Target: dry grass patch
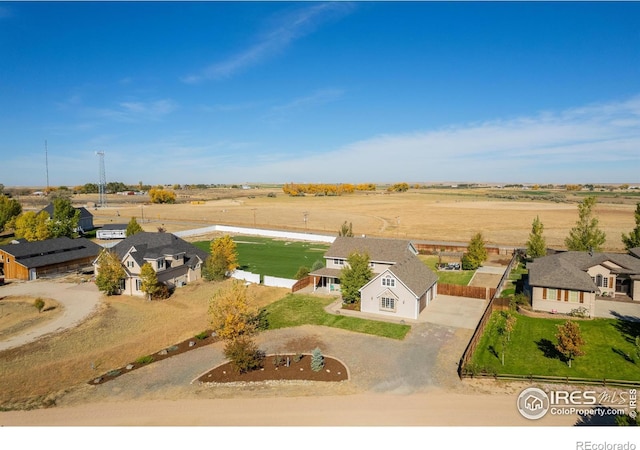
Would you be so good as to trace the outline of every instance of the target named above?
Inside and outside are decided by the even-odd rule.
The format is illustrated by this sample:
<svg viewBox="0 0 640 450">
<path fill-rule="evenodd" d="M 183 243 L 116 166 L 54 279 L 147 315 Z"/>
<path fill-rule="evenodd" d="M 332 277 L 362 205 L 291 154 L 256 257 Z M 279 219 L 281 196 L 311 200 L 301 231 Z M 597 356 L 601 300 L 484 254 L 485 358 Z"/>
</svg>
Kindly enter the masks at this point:
<svg viewBox="0 0 640 450">
<path fill-rule="evenodd" d="M 518 201 L 492 198 L 487 197 L 488 192 L 480 190 L 411 190 L 405 193 L 386 194 L 382 192 L 353 194 L 336 197 L 289 197 L 277 190 L 262 190 L 198 193 L 209 198 L 204 204 L 183 203 L 172 205 L 163 205 L 126 203 L 122 201 L 123 196 L 115 196 L 107 208 L 92 210 L 96 224 L 127 222 L 133 216 L 140 221 L 143 209 L 145 221 L 142 225 L 146 231 L 156 231 L 158 226 L 163 226 L 170 232 L 216 224 L 256 227 L 335 234 L 345 220 L 353 224 L 354 233 L 383 237 L 394 237 L 427 240 L 467 242 L 476 232 L 481 231 L 489 243 L 520 246 L 526 243 L 533 219 L 538 215 L 545 226 L 545 236 L 549 246 L 562 247 L 566 236 L 577 220 L 577 203 L 581 198 L 567 197 L 567 204 L 541 200 Z M 599 198 L 595 209 L 601 228 L 607 235 L 607 250 L 619 250 L 623 248 L 620 237 L 622 232 L 628 233 L 635 225 L 634 214 L 636 199 Z M 277 192 L 276 198 L 265 196 L 269 192 Z M 304 222 L 305 213 L 308 220 Z"/>
<path fill-rule="evenodd" d="M 106 297 L 99 311 L 76 328 L 15 349 L 0 352 L 0 366 L 2 370 L 2 388 L 0 392 L 0 409 L 30 408 L 53 404 L 56 398 L 72 387 L 84 384 L 95 376 L 193 336 L 209 327 L 208 302 L 221 283 L 196 282 L 179 289 L 166 301 L 150 302 L 138 297 L 122 296 Z M 250 286 L 250 292 L 258 306 L 262 307 L 284 296 L 283 289 L 260 286 Z"/>
<path fill-rule="evenodd" d="M 36 327 L 45 323 L 57 317 L 61 314 L 63 309 L 57 301 L 47 298 L 41 298 L 44 302 L 44 306 L 41 313 L 34 305 L 35 297 L 23 296 L 9 296 L 0 298 L 0 339 L 5 340 L 16 335 L 24 332 L 30 328 Z"/>
</svg>

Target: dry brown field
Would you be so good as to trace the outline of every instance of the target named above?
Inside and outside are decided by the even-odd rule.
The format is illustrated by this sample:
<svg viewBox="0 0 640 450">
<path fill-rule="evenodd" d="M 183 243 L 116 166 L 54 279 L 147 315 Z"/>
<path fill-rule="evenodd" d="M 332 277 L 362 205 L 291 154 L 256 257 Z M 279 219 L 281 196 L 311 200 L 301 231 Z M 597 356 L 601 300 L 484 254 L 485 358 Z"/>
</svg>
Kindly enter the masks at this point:
<svg viewBox="0 0 640 450">
<path fill-rule="evenodd" d="M 510 200 L 490 198 L 491 190 L 460 190 L 412 189 L 405 193 L 363 192 L 337 197 L 289 197 L 276 188 L 244 190 L 238 189 L 214 189 L 203 191 L 178 191 L 178 203 L 173 205 L 149 204 L 147 196 L 131 196 L 109 195 L 106 208 L 91 209 L 96 224 L 127 223 L 134 216 L 147 231 L 156 231 L 160 225 L 170 232 L 216 224 L 311 232 L 335 235 L 343 222 L 352 222 L 354 233 L 372 236 L 407 238 L 417 240 L 467 242 L 479 230 L 490 244 L 514 246 L 525 246 L 534 218 L 538 215 L 545 226 L 544 235 L 550 247 L 563 248 L 565 238 L 578 219 L 577 204 L 583 198 L 562 191 L 567 197 L 567 202 L 561 203 L 538 200 Z M 619 251 L 623 249 L 621 234 L 630 232 L 635 226 L 634 217 L 635 206 L 640 199 L 631 195 L 612 194 L 598 199 L 595 211 L 600 227 L 607 235 L 606 250 Z M 74 196 L 73 202 L 78 205 L 91 205 L 96 199 L 96 195 Z M 276 194 L 275 198 L 266 196 L 270 192 Z"/>
<path fill-rule="evenodd" d="M 49 405 L 66 392 L 91 380 L 99 375 L 188 338 L 209 328 L 208 301 L 222 284 L 198 281 L 177 290 L 167 301 L 147 302 L 138 297 L 122 296 L 104 297 L 100 310 L 87 320 L 77 327 L 17 348 L 0 352 L 1 383 L 0 396 L 0 409 L 22 409 Z M 283 297 L 289 290 L 250 285 L 249 296 L 259 308 Z"/>
<path fill-rule="evenodd" d="M 6 297 L 0 297 L 0 339 L 5 340 L 22 333 L 26 330 L 33 327 L 41 325 L 57 317 L 62 314 L 62 307 L 57 301 L 47 298 L 41 298 L 46 303 L 41 313 L 35 308 L 34 303 L 35 298 L 23 296 L 8 296 Z"/>
</svg>

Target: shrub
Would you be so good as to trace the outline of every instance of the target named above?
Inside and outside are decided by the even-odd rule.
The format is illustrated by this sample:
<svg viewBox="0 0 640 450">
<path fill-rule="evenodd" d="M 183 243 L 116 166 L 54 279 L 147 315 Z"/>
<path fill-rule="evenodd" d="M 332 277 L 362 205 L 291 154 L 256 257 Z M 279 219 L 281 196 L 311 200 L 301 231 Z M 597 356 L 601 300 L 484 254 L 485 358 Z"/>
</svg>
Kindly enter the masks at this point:
<svg viewBox="0 0 640 450">
<path fill-rule="evenodd" d="M 296 363 L 301 361 L 303 357 L 303 354 L 299 353 L 294 356 L 293 361 L 296 362 Z"/>
<path fill-rule="evenodd" d="M 298 268 L 298 270 L 294 277 L 296 280 L 300 280 L 308 276 L 310 272 L 310 270 L 308 267 L 302 266 Z"/>
<path fill-rule="evenodd" d="M 34 307 L 39 310 L 38 311 L 40 314 L 42 310 L 43 309 L 45 305 L 45 301 L 38 297 L 39 298 L 36 298 L 34 302 Z"/>
<path fill-rule="evenodd" d="M 260 351 L 254 341 L 250 338 L 246 336 L 242 336 L 235 339 L 227 341 L 224 350 L 225 357 L 227 357 L 231 362 L 235 370 L 239 373 L 245 373 L 263 367 L 265 355 L 262 351 Z"/>
<path fill-rule="evenodd" d="M 154 359 L 152 355 L 148 355 L 138 358 L 135 362 L 135 363 L 140 364 L 146 364 L 151 363 Z"/>
<path fill-rule="evenodd" d="M 155 290 L 152 295 L 152 300 L 161 300 L 166 299 L 170 297 L 172 293 L 171 289 L 166 285 L 162 283 L 158 283 Z"/>
<path fill-rule="evenodd" d="M 206 339 L 209 335 L 210 334 L 206 331 L 203 331 L 203 332 L 196 334 L 194 337 L 199 340 L 202 340 Z"/>
<path fill-rule="evenodd" d="M 320 349 L 316 347 L 313 351 L 310 366 L 311 364 L 311 370 L 317 372 L 323 369 L 324 367 L 324 358 L 322 354 Z"/>
</svg>

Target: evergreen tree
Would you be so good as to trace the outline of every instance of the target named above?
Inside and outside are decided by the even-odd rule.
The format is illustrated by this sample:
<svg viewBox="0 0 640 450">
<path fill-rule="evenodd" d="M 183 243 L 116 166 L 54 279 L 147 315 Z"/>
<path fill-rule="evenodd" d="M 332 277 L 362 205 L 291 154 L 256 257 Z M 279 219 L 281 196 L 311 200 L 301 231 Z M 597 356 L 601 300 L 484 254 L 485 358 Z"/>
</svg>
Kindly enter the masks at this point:
<svg viewBox="0 0 640 450">
<path fill-rule="evenodd" d="M 126 237 L 128 237 L 140 232 L 144 231 L 140 224 L 137 221 L 135 217 L 132 217 L 129 222 L 126 229 Z"/>
<path fill-rule="evenodd" d="M 354 251 L 347 259 L 347 263 L 341 272 L 340 278 L 342 298 L 344 303 L 352 304 L 357 303 L 360 299 L 360 294 L 359 289 L 363 287 L 374 276 L 369 264 L 370 262 L 368 254 L 360 254 Z"/>
<path fill-rule="evenodd" d="M 636 227 L 631 231 L 628 235 L 622 234 L 622 241 L 625 246 L 625 249 L 628 251 L 633 248 L 640 247 L 640 203 L 637 203 L 635 212 L 634 214 Z"/>
<path fill-rule="evenodd" d="M 537 258 L 546 255 L 546 242 L 543 236 L 543 232 L 544 226 L 537 215 L 532 224 L 532 228 L 527 245 L 527 256 L 530 258 Z"/>
<path fill-rule="evenodd" d="M 322 354 L 320 349 L 317 347 L 312 351 L 312 356 L 310 364 L 311 366 L 311 370 L 317 372 L 323 369 L 324 367 L 324 358 Z"/>
<path fill-rule="evenodd" d="M 598 219 L 593 216 L 593 208 L 597 201 L 596 197 L 586 197 L 578 206 L 578 210 L 579 218 L 575 227 L 571 229 L 569 235 L 565 240 L 565 244 L 568 250 L 579 251 L 601 251 L 606 239 L 605 233 L 598 228 Z"/>
</svg>

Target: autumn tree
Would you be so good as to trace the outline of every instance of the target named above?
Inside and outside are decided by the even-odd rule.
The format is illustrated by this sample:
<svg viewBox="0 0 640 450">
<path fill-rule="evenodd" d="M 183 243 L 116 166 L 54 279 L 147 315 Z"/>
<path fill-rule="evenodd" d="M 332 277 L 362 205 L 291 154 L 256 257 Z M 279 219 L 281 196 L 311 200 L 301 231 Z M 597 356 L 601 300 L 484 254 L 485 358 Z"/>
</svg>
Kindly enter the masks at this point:
<svg viewBox="0 0 640 450">
<path fill-rule="evenodd" d="M 150 263 L 147 262 L 142 265 L 140 274 L 141 286 L 141 291 L 147 295 L 149 301 L 153 296 L 159 289 L 159 285 L 156 271 L 155 271 Z"/>
<path fill-rule="evenodd" d="M 14 229 L 14 233 L 17 238 L 23 238 L 29 241 L 36 241 L 45 240 L 53 237 L 51 231 L 49 224 L 50 220 L 50 216 L 46 211 L 42 211 L 36 214 L 34 211 L 28 211 L 15 218 L 12 222 L 12 226 Z"/>
<path fill-rule="evenodd" d="M 532 224 L 532 227 L 527 244 L 527 256 L 531 258 L 537 258 L 546 255 L 546 241 L 543 235 L 544 226 L 537 215 Z"/>
<path fill-rule="evenodd" d="M 169 203 L 171 204 L 176 202 L 176 197 L 175 192 L 166 190 L 161 188 L 153 188 L 149 190 L 150 201 L 153 203 Z"/>
<path fill-rule="evenodd" d="M 584 199 L 578 206 L 578 213 L 579 217 L 575 227 L 571 229 L 569 235 L 565 240 L 565 244 L 568 250 L 579 251 L 601 251 L 606 239 L 605 233 L 598 228 L 598 220 L 593 213 L 593 209 L 597 201 L 596 197 L 591 196 Z"/>
<path fill-rule="evenodd" d="M 45 305 L 45 303 L 43 299 L 39 297 L 34 300 L 34 307 L 39 311 L 37 312 L 41 313 Z"/>
<path fill-rule="evenodd" d="M 462 268 L 465 270 L 474 270 L 481 266 L 483 262 L 488 259 L 488 253 L 485 246 L 485 242 L 482 234 L 479 232 L 473 236 L 467 248 L 467 252 L 462 256 Z"/>
<path fill-rule="evenodd" d="M 22 211 L 22 207 L 18 201 L 5 195 L 0 194 L 0 232 L 4 231 L 6 224 L 12 221 L 12 219 L 20 215 Z"/>
<path fill-rule="evenodd" d="M 238 265 L 237 258 L 237 247 L 235 243 L 229 235 L 225 235 L 212 241 L 210 248 L 210 255 L 205 262 L 203 269 L 203 277 L 209 281 L 219 281 L 225 278 L 228 273 L 236 269 Z"/>
<path fill-rule="evenodd" d="M 584 355 L 584 351 L 582 349 L 585 343 L 582 337 L 578 323 L 572 321 L 568 321 L 561 325 L 557 325 L 558 329 L 556 336 L 558 343 L 556 346 L 556 350 L 564 356 L 568 363 L 569 367 L 571 367 L 571 362 L 575 357 Z"/>
<path fill-rule="evenodd" d="M 352 223 L 347 223 L 347 221 L 345 221 L 342 225 L 338 233 L 338 236 L 347 237 L 353 237 L 353 230 Z"/>
<path fill-rule="evenodd" d="M 126 237 L 132 236 L 133 235 L 139 232 L 143 232 L 144 231 L 140 224 L 137 221 L 135 217 L 132 217 L 129 222 L 126 229 Z"/>
<path fill-rule="evenodd" d="M 237 371 L 245 372 L 262 366 L 264 355 L 259 350 L 252 337 L 256 333 L 259 314 L 258 310 L 249 300 L 246 287 L 240 280 L 234 280 L 231 284 L 217 291 L 209 302 L 209 313 L 212 330 L 225 342 L 224 352 L 226 357 L 230 359 Z"/>
<path fill-rule="evenodd" d="M 360 301 L 360 294 L 359 289 L 371 280 L 373 273 L 370 267 L 370 260 L 368 255 L 354 252 L 347 259 L 347 263 L 341 272 L 340 277 L 341 290 L 343 302 L 347 304 L 353 304 Z"/>
<path fill-rule="evenodd" d="M 114 252 L 105 250 L 100 255 L 98 259 L 98 273 L 96 277 L 96 286 L 108 296 L 116 294 L 119 292 L 121 284 L 121 280 L 126 277 L 126 273 L 118 257 Z"/>
<path fill-rule="evenodd" d="M 636 226 L 628 235 L 622 234 L 622 241 L 627 251 L 633 248 L 640 247 L 640 203 L 637 203 L 636 208 L 634 215 L 635 221 Z"/>
</svg>

